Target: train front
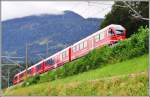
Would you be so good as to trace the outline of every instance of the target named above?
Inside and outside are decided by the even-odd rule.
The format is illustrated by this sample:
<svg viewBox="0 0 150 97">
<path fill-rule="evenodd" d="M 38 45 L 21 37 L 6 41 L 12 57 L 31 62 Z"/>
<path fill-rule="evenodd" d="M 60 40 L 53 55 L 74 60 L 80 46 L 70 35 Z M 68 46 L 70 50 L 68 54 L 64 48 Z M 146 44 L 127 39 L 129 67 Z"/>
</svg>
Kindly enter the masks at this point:
<svg viewBox="0 0 150 97">
<path fill-rule="evenodd" d="M 119 25 L 112 25 L 109 30 L 109 34 L 111 34 L 111 38 L 110 41 L 111 39 L 110 44 L 112 44 L 116 43 L 120 40 L 125 40 L 126 38 L 126 30 L 123 26 Z"/>
<path fill-rule="evenodd" d="M 115 31 L 114 30 L 117 41 L 118 40 L 124 40 L 126 37 L 126 30 L 123 26 L 119 25 L 115 25 L 114 27 Z"/>
</svg>

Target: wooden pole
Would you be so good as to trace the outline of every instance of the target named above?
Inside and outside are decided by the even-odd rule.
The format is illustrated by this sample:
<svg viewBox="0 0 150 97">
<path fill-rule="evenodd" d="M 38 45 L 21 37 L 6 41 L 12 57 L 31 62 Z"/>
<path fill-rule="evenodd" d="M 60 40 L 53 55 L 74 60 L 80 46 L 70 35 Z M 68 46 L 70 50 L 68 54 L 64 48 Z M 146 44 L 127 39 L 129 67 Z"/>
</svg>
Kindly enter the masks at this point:
<svg viewBox="0 0 150 97">
<path fill-rule="evenodd" d="M 8 68 L 7 73 L 7 80 L 8 84 L 7 82 L 9 88 L 10 85 L 9 83 L 10 81 L 10 77 L 9 79 L 10 75 L 10 70 Z"/>
<path fill-rule="evenodd" d="M 28 46 L 26 42 L 26 77 L 27 79 L 28 71 L 27 73 L 28 63 Z"/>
<path fill-rule="evenodd" d="M 48 57 L 48 42 L 47 40 L 46 47 L 46 57 Z"/>
</svg>

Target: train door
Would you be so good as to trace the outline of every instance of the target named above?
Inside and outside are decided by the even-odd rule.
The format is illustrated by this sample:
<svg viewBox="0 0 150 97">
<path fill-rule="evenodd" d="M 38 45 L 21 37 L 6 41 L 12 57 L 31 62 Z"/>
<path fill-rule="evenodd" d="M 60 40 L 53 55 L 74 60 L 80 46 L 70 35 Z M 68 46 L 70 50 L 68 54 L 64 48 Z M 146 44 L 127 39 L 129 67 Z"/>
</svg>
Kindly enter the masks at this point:
<svg viewBox="0 0 150 97">
<path fill-rule="evenodd" d="M 40 71 L 42 71 L 39 73 L 43 73 L 44 71 L 45 65 L 43 61 L 40 65 L 41 65 Z"/>
<path fill-rule="evenodd" d="M 13 84 L 16 84 L 18 79 L 16 75 L 13 80 Z"/>
<path fill-rule="evenodd" d="M 45 72 L 46 64 L 46 62 L 44 60 L 42 66 L 43 72 Z"/>
<path fill-rule="evenodd" d="M 34 68 L 31 68 L 31 76 L 35 75 L 34 74 Z"/>
<path fill-rule="evenodd" d="M 34 68 L 31 68 L 31 76 L 34 76 L 36 73 L 36 67 L 32 67 Z"/>
<path fill-rule="evenodd" d="M 88 42 L 88 48 L 89 50 L 94 49 L 94 44 L 93 37 L 89 39 Z"/>
<path fill-rule="evenodd" d="M 20 79 L 19 75 L 17 75 L 17 83 L 19 83 Z"/>
<path fill-rule="evenodd" d="M 54 68 L 57 68 L 57 63 L 58 65 L 57 58 L 55 55 L 54 59 L 55 65 L 54 63 Z"/>
</svg>

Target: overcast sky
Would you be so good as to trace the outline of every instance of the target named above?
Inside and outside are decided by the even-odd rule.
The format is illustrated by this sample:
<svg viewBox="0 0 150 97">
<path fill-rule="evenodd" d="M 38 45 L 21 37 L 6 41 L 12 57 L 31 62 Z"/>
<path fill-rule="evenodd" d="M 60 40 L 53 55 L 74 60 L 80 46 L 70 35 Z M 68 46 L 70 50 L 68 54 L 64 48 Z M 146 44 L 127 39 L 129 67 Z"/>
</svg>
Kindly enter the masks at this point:
<svg viewBox="0 0 150 97">
<path fill-rule="evenodd" d="M 63 14 L 63 11 L 66 10 L 70 10 L 75 12 L 79 14 L 85 18 L 93 17 L 100 18 L 104 18 L 104 17 L 111 9 L 111 7 L 114 2 L 112 1 L 93 1 L 88 3 L 87 1 L 2 1 L 2 21 L 19 17 L 22 17 L 32 15 L 49 14 Z"/>
</svg>

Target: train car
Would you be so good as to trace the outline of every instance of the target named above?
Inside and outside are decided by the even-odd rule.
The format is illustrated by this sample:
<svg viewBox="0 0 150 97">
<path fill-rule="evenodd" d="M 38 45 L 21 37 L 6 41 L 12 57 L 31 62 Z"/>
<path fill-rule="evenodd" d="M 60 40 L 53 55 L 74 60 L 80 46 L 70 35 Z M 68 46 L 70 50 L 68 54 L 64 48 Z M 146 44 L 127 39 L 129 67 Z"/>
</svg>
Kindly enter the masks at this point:
<svg viewBox="0 0 150 97">
<path fill-rule="evenodd" d="M 34 76 L 36 74 L 42 74 L 44 71 L 45 63 L 44 59 L 42 60 L 36 64 L 28 68 L 28 75 L 30 76 Z"/>
<path fill-rule="evenodd" d="M 26 73 L 24 69 L 23 71 L 15 75 L 13 79 L 13 84 L 16 84 L 22 82 L 24 79 L 24 75 L 25 77 Z"/>
<path fill-rule="evenodd" d="M 85 55 L 90 51 L 95 48 L 100 47 L 104 45 L 109 45 L 107 44 L 111 45 L 119 41 L 120 40 L 124 40 L 126 37 L 126 29 L 120 25 L 110 24 L 112 25 L 110 25 L 106 27 L 101 30 L 98 31 L 87 37 L 72 45 L 71 49 L 70 52 L 71 50 L 70 57 L 71 55 L 71 60 L 78 58 Z"/>
<path fill-rule="evenodd" d="M 54 64 L 55 66 L 55 62 L 53 57 L 48 57 L 50 58 L 45 59 L 45 71 L 48 71 L 54 69 L 55 68 Z"/>
<path fill-rule="evenodd" d="M 30 67 L 27 69 L 27 72 L 26 69 L 19 73 L 14 76 L 14 78 L 13 78 L 13 84 L 16 84 L 22 82 L 25 79 L 26 76 L 34 76 L 35 74 L 40 74 L 43 73 L 41 67 L 44 65 L 41 66 L 41 64 L 43 64 L 44 60 L 41 60 L 41 61 L 34 65 Z M 41 66 L 41 67 L 40 66 Z M 40 67 L 40 68 L 39 67 Z"/>
<path fill-rule="evenodd" d="M 37 72 L 37 74 L 41 74 L 45 72 L 59 67 L 64 65 L 67 62 L 69 62 L 73 60 L 83 56 L 87 54 L 90 51 L 98 47 L 100 47 L 106 45 L 111 45 L 118 42 L 120 40 L 124 40 L 126 37 L 126 30 L 123 26 L 114 24 L 112 24 L 98 31 L 74 44 L 64 49 L 45 59 L 44 59 L 36 64 L 28 68 L 28 73 L 30 76 L 34 76 Z M 14 76 L 14 84 L 16 84 L 23 80 L 21 76 L 25 76 L 25 73 L 23 72 L 19 73 Z M 24 75 L 20 75 L 23 73 Z"/>
</svg>

